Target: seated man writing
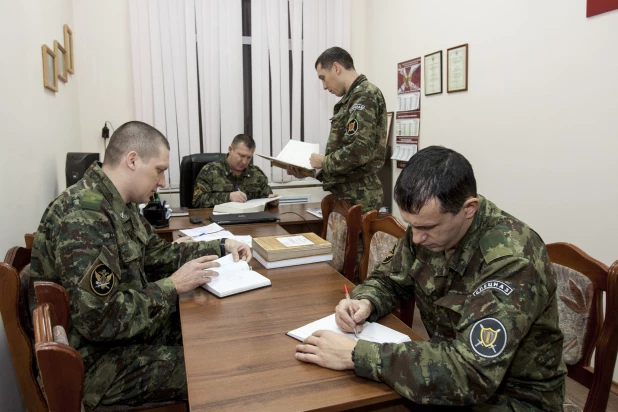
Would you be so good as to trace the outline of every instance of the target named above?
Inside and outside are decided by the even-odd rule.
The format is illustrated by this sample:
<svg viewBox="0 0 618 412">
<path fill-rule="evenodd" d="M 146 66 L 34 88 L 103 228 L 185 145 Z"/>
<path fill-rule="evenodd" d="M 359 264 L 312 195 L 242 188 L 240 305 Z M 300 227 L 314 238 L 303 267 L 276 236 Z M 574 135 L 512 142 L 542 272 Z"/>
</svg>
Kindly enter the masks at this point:
<svg viewBox="0 0 618 412">
<path fill-rule="evenodd" d="M 374 321 L 391 312 L 397 300 L 414 296 L 422 318 L 431 339 L 400 344 L 377 344 L 363 340 L 361 331 L 358 342 L 343 335 L 328 331 L 318 331 L 296 347 L 296 359 L 334 369 L 354 369 L 358 376 L 384 382 L 404 397 L 420 404 L 457 406 L 475 405 L 474 410 L 508 411 L 561 410 L 564 398 L 566 368 L 562 360 L 563 335 L 559 329 L 555 278 L 544 243 L 533 230 L 477 193 L 475 177 L 470 163 L 460 154 L 444 147 L 433 146 L 420 151 L 412 157 L 397 180 L 393 195 L 403 218 L 409 224 L 405 235 L 366 281 L 355 288 L 351 302 L 353 316 L 345 299 L 336 308 L 337 324 L 342 331 L 360 330 L 365 320 Z"/>
<path fill-rule="evenodd" d="M 147 202 L 159 187 L 165 187 L 165 172 L 169 163 L 169 142 L 160 132 L 145 123 L 129 122 L 118 128 L 110 139 L 103 164 L 94 163 L 79 182 L 66 190 L 51 203 L 44 213 L 34 241 L 31 267 L 33 280 L 53 281 L 63 286 L 69 294 L 71 311 L 71 325 L 68 335 L 70 344 L 79 351 L 83 359 L 85 372 L 83 402 L 88 408 L 113 404 L 137 405 L 151 402 L 187 399 L 187 388 L 178 307 L 178 295 L 208 282 L 217 273 L 206 270 L 219 264 L 212 261 L 223 254 L 232 253 L 235 260 L 250 260 L 252 256 L 250 247 L 230 239 L 208 242 L 169 243 L 160 238 L 149 223 L 139 213 L 137 204 Z"/>
<path fill-rule="evenodd" d="M 225 159 L 207 164 L 203 167 L 198 176 L 195 184 L 192 204 L 194 208 L 211 208 L 218 204 L 229 202 L 243 202 L 254 199 L 276 197 L 268 183 L 268 179 L 259 167 L 249 164 L 255 151 L 255 142 L 252 137 L 244 134 L 239 134 L 232 141 Z M 269 203 L 270 206 L 276 206 L 280 203 L 276 200 Z"/>
</svg>

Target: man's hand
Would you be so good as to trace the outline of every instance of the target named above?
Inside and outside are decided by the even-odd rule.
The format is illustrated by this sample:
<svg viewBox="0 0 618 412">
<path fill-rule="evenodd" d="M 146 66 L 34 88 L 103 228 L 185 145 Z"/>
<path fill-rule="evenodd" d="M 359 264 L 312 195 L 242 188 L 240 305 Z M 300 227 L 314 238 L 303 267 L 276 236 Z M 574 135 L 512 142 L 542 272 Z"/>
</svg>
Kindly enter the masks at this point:
<svg viewBox="0 0 618 412">
<path fill-rule="evenodd" d="M 227 253 L 232 253 L 234 262 L 241 260 L 248 262 L 252 259 L 252 255 L 251 248 L 247 244 L 228 238 L 227 238 L 225 242 L 225 248 Z"/>
<path fill-rule="evenodd" d="M 185 243 L 192 242 L 193 240 L 193 238 L 189 236 L 184 236 L 180 237 L 172 242 L 175 243 L 179 244 L 181 243 Z"/>
<path fill-rule="evenodd" d="M 370 301 L 366 299 L 358 300 L 350 300 L 352 307 L 352 311 L 354 314 L 353 319 L 350 315 L 349 307 L 346 299 L 342 299 L 335 309 L 336 320 L 337 326 L 344 332 L 353 333 L 355 325 L 358 333 L 362 330 L 362 326 L 365 321 L 370 315 L 373 309 L 373 306 Z"/>
<path fill-rule="evenodd" d="M 212 262 L 219 257 L 215 255 L 208 255 L 193 260 L 186 263 L 168 278 L 173 281 L 177 292 L 179 294 L 195 289 L 195 288 L 211 281 L 211 276 L 218 276 L 218 273 L 213 271 L 207 271 L 207 269 L 220 266 L 218 262 Z"/>
<path fill-rule="evenodd" d="M 310 157 L 310 163 L 313 168 L 317 169 L 321 169 L 324 156 L 320 154 L 316 153 L 312 153 Z"/>
<path fill-rule="evenodd" d="M 239 190 L 231 192 L 230 191 L 229 198 L 232 203 L 233 202 L 238 202 L 243 203 L 247 201 L 247 197 L 245 193 L 244 193 Z"/>
<path fill-rule="evenodd" d="M 337 370 L 355 369 L 351 354 L 356 345 L 355 341 L 346 336 L 330 331 L 319 330 L 304 340 L 303 344 L 297 345 L 295 357 L 299 360 L 305 362 L 313 363 L 326 368 Z"/>
<path fill-rule="evenodd" d="M 271 207 L 275 207 L 279 205 L 279 200 L 275 200 L 275 201 L 270 202 L 267 204 Z M 276 194 L 271 194 L 267 196 L 269 197 L 267 198 L 271 198 L 279 196 Z"/>
<path fill-rule="evenodd" d="M 286 169 L 288 175 L 291 175 L 297 178 L 303 178 L 306 177 L 302 175 L 300 170 L 294 166 L 288 165 Z"/>
</svg>

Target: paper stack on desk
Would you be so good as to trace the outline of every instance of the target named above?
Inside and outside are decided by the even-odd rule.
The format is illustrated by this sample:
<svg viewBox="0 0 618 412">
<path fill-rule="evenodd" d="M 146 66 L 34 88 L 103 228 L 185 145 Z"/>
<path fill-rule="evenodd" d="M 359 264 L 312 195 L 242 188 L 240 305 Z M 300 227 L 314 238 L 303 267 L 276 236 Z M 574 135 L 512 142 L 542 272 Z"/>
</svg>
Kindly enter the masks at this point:
<svg viewBox="0 0 618 412">
<path fill-rule="evenodd" d="M 335 314 L 333 314 L 323 318 L 291 331 L 286 334 L 298 340 L 302 341 L 318 330 L 329 330 L 349 337 L 355 340 L 361 339 L 377 343 L 403 343 L 411 340 L 408 336 L 378 323 L 372 322 L 364 322 L 362 331 L 358 333 L 358 338 L 356 338 L 354 333 L 345 333 L 340 330 L 336 323 Z"/>
</svg>

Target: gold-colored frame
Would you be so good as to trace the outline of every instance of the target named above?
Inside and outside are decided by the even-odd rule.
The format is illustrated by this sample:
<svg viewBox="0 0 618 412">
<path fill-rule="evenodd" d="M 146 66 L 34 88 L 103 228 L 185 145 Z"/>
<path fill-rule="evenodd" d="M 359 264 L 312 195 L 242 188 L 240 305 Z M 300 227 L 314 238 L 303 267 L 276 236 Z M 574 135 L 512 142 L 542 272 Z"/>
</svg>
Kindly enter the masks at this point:
<svg viewBox="0 0 618 412">
<path fill-rule="evenodd" d="M 58 79 L 66 83 L 68 79 L 68 63 L 66 51 L 62 45 L 58 41 L 54 41 L 54 50 L 56 57 L 56 61 L 57 75 Z"/>
<path fill-rule="evenodd" d="M 74 74 L 74 47 L 73 42 L 72 31 L 66 23 L 64 26 L 64 47 L 66 51 L 67 61 L 67 69 L 69 73 Z"/>
<path fill-rule="evenodd" d="M 56 55 L 54 51 L 47 47 L 47 45 L 42 45 L 42 55 L 43 73 L 44 87 L 55 92 L 59 91 L 58 90 L 58 80 L 56 66 Z"/>
</svg>

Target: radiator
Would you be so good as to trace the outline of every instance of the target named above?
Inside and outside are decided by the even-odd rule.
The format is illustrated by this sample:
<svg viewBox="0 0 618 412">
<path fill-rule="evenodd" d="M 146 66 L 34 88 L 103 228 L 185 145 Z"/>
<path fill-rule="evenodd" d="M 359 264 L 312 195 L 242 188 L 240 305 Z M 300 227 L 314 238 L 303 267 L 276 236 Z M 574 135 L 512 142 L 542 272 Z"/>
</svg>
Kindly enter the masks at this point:
<svg viewBox="0 0 618 412">
<path fill-rule="evenodd" d="M 292 204 L 309 203 L 311 200 L 311 195 L 309 194 L 304 194 L 300 195 L 288 195 L 282 196 L 279 200 L 279 204 Z"/>
</svg>

